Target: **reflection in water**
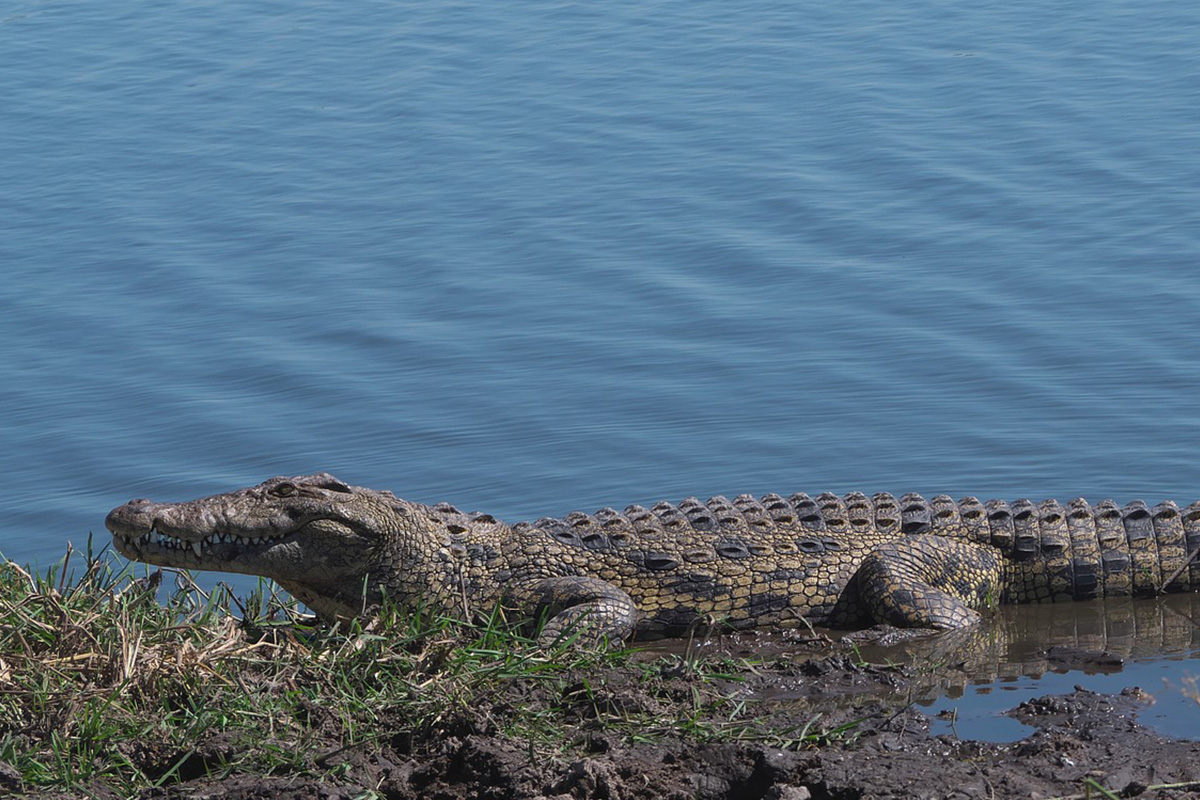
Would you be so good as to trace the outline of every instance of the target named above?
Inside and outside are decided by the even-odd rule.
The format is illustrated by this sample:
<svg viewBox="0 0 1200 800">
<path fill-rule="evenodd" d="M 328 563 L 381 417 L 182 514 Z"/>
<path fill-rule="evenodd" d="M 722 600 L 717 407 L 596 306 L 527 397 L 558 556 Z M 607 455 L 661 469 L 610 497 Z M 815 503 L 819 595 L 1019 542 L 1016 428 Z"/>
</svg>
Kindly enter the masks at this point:
<svg viewBox="0 0 1200 800">
<path fill-rule="evenodd" d="M 862 648 L 865 656 L 914 664 L 935 663 L 949 659 L 971 684 L 982 685 L 1024 677 L 1040 677 L 1050 671 L 1079 671 L 1085 673 L 1129 673 L 1136 660 L 1188 659 L 1200 653 L 1200 632 L 1195 621 L 1200 618 L 1200 593 L 1185 593 L 1150 599 L 1117 598 L 1104 600 L 1001 607 L 988 622 L 956 639 L 954 634 L 886 648 Z"/>
<path fill-rule="evenodd" d="M 775 684 L 755 698 L 770 703 L 793 703 L 819 712 L 834 704 L 857 706 L 879 701 L 894 702 L 899 707 L 914 703 L 930 716 L 934 732 L 969 739 L 1014 742 L 1033 730 L 1005 713 L 1024 701 L 1041 695 L 1071 693 L 1075 687 L 1114 695 L 1129 687 L 1139 687 L 1154 699 L 1136 715 L 1139 721 L 1163 734 L 1181 738 L 1200 738 L 1200 701 L 1195 700 L 1194 677 L 1200 674 L 1200 592 L 1145 599 L 1116 598 L 1103 600 L 1001 607 L 979 626 L 885 645 L 859 643 L 852 648 L 852 661 L 904 667 L 904 679 L 829 681 L 839 670 L 822 677 Z M 699 647 L 703 652 L 769 660 L 780 658 L 805 662 L 829 654 L 829 648 L 798 645 L 793 634 L 749 634 L 732 637 L 711 637 Z M 684 643 L 654 642 L 653 652 L 681 652 Z M 847 636 L 845 631 L 817 631 L 836 642 Z"/>
<path fill-rule="evenodd" d="M 863 656 L 930 668 L 928 679 L 913 698 L 934 718 L 934 732 L 955 734 L 963 738 L 1003 741 L 1022 738 L 1031 730 L 1003 713 L 1034 696 L 1070 692 L 1077 686 L 1096 692 L 1115 693 L 1137 685 L 1157 700 L 1139 713 L 1138 720 L 1164 734 L 1184 738 L 1200 738 L 1200 708 L 1187 693 L 1193 677 L 1200 673 L 1200 626 L 1200 594 L 1188 593 L 1149 599 L 1118 598 L 1099 601 L 1003 607 L 995 616 L 952 649 L 940 637 L 890 648 L 870 648 Z"/>
</svg>

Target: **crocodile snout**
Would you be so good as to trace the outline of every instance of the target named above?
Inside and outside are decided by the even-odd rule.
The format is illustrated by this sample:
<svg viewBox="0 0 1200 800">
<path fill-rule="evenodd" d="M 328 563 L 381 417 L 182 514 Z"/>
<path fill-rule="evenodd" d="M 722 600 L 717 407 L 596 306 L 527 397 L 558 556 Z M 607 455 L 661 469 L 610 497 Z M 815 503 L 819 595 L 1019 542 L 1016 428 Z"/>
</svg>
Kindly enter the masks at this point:
<svg viewBox="0 0 1200 800">
<path fill-rule="evenodd" d="M 111 533 L 128 535 L 143 533 L 153 528 L 154 524 L 153 515 L 148 511 L 152 505 L 151 501 L 144 499 L 135 499 L 110 511 L 105 520 L 105 526 Z"/>
</svg>

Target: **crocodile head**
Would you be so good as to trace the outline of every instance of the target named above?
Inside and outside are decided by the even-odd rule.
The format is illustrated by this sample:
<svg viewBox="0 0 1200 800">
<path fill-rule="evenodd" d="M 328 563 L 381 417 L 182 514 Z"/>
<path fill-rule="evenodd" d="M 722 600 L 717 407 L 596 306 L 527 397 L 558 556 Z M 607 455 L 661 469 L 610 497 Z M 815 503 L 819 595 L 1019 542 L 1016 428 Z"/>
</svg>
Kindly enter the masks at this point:
<svg viewBox="0 0 1200 800">
<path fill-rule="evenodd" d="M 252 574 L 270 577 L 323 617 L 351 617 L 363 601 L 362 592 L 366 577 L 378 568 L 377 554 L 396 533 L 396 521 L 403 517 L 402 503 L 390 493 L 349 486 L 328 474 L 273 478 L 253 487 L 182 503 L 157 503 L 137 499 L 112 510 L 105 519 L 117 551 L 128 558 L 160 566 Z"/>
</svg>

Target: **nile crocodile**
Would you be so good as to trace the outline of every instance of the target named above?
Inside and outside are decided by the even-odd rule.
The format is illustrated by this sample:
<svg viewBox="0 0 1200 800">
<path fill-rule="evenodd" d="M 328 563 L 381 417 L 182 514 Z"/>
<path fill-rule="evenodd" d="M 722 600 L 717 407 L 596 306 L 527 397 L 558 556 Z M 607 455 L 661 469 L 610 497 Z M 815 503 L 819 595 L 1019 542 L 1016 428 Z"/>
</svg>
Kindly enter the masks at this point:
<svg viewBox="0 0 1200 800">
<path fill-rule="evenodd" d="M 105 521 L 118 551 L 128 558 L 163 566 L 255 574 L 273 579 L 324 619 L 347 619 L 367 613 L 387 596 L 399 603 L 468 618 L 497 607 L 545 622 L 542 637 L 551 640 L 585 620 L 590 631 L 614 639 L 678 635 L 695 626 L 768 629 L 800 626 L 859 627 L 881 622 L 901 627 L 956 628 L 973 624 L 990 605 L 1185 591 L 1200 588 L 1200 502 L 1181 510 L 1173 503 L 1056 502 L 953 500 L 947 496 L 835 494 L 718 497 L 569 515 L 509 525 L 487 514 L 461 512 L 449 504 L 425 505 L 399 499 L 389 492 L 350 486 L 329 474 L 273 478 L 257 486 L 179 504 L 136 500 L 112 510 Z"/>
</svg>

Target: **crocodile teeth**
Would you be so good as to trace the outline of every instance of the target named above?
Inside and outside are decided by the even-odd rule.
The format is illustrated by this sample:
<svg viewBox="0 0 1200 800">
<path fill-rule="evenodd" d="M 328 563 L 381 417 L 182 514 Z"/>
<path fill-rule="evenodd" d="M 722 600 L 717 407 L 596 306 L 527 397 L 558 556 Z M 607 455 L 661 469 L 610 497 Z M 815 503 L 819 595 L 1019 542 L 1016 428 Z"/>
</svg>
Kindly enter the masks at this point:
<svg viewBox="0 0 1200 800">
<path fill-rule="evenodd" d="M 270 535 L 256 536 L 245 536 L 222 532 L 215 532 L 200 540 L 188 541 L 161 532 L 156 529 L 152 529 L 138 537 L 127 537 L 131 543 L 135 542 L 139 545 L 153 544 L 166 549 L 191 549 L 199 558 L 209 546 L 219 544 L 234 544 L 246 546 L 265 545 L 274 541 L 278 537 Z"/>
</svg>

